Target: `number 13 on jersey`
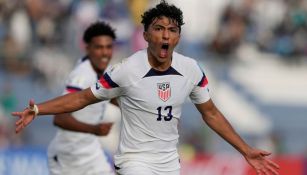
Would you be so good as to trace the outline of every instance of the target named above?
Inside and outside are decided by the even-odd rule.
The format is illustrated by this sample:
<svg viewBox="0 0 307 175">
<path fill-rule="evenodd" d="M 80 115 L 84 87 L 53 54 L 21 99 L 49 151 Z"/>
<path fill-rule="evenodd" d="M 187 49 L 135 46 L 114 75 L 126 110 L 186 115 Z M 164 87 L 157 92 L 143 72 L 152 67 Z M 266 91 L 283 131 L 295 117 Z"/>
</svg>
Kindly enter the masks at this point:
<svg viewBox="0 0 307 175">
<path fill-rule="evenodd" d="M 159 107 L 157 108 L 158 112 L 158 116 L 157 121 L 161 121 L 162 120 L 162 116 L 161 111 L 163 110 L 169 112 L 166 114 L 168 115 L 163 117 L 165 121 L 169 121 L 173 118 L 172 111 L 172 106 L 165 106 L 167 107 L 162 108 L 164 107 Z"/>
</svg>

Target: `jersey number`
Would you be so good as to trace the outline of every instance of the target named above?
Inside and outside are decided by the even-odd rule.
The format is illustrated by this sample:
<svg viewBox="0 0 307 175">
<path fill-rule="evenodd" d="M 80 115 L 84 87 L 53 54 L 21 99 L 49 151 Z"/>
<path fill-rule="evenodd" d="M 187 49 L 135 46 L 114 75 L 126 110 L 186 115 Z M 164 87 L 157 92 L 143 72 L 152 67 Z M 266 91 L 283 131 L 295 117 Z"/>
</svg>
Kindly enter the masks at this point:
<svg viewBox="0 0 307 175">
<path fill-rule="evenodd" d="M 172 112 L 172 106 L 166 106 L 164 109 L 164 111 L 168 111 L 168 112 L 167 116 L 164 116 L 164 120 L 166 121 L 170 121 L 173 117 Z M 158 116 L 157 121 L 161 121 L 162 119 L 162 114 L 161 113 L 162 107 L 159 107 L 157 108 L 158 112 Z"/>
</svg>

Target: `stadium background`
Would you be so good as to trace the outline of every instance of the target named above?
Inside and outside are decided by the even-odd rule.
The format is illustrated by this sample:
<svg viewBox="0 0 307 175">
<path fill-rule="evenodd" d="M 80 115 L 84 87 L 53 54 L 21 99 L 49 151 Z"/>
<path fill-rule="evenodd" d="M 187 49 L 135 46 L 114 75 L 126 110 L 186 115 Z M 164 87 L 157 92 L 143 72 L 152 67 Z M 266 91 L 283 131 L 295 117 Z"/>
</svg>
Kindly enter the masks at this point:
<svg viewBox="0 0 307 175">
<path fill-rule="evenodd" d="M 175 4 L 183 10 L 185 24 L 183 28 L 180 45 L 176 48 L 178 52 L 197 59 L 206 71 L 209 78 L 210 92 L 215 102 L 237 130 L 249 144 L 273 152 L 272 158 L 280 164 L 282 175 L 300 175 L 307 174 L 307 90 L 307 0 L 167 0 Z M 45 151 L 56 130 L 52 123 L 51 117 L 42 117 L 34 121 L 31 126 L 18 135 L 14 133 L 14 118 L 10 117 L 10 112 L 23 109 L 31 97 L 38 102 L 57 96 L 61 93 L 64 81 L 78 59 L 83 56 L 82 33 L 87 26 L 98 19 L 106 20 L 115 27 L 118 37 L 114 54 L 114 63 L 146 46 L 142 37 L 143 28 L 140 24 L 140 15 L 146 9 L 156 4 L 159 0 L 0 0 L 0 175 L 47 175 L 46 156 Z M 193 105 L 187 101 L 184 106 L 180 129 L 180 148 L 183 175 L 246 175 L 253 174 L 240 155 L 231 147 L 205 126 Z M 111 136 L 100 139 L 110 155 L 115 152 L 118 136 L 118 124 L 112 130 Z M 107 120 L 119 122 L 119 111 L 110 105 L 106 113 Z"/>
</svg>

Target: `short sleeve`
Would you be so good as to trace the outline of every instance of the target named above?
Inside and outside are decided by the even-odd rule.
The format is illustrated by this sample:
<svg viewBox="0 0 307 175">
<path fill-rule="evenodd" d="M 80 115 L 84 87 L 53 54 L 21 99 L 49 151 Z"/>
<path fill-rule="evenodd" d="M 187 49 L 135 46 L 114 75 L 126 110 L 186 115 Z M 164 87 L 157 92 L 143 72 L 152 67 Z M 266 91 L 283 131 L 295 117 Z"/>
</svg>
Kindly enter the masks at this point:
<svg viewBox="0 0 307 175">
<path fill-rule="evenodd" d="M 122 65 L 120 65 L 121 63 L 109 67 L 104 74 L 95 84 L 91 86 L 91 90 L 94 95 L 97 99 L 104 100 L 115 98 L 122 95 L 123 93 L 123 80 L 125 77 L 125 73 Z"/>
<path fill-rule="evenodd" d="M 87 83 L 87 79 L 84 75 L 75 73 L 71 73 L 69 76 L 69 77 L 66 83 L 65 89 L 63 93 L 66 94 L 75 92 L 80 91 L 89 87 L 90 86 L 88 82 Z"/>
<path fill-rule="evenodd" d="M 208 81 L 207 77 L 202 69 L 197 65 L 195 66 L 194 67 L 194 71 L 192 71 L 193 81 L 193 88 L 190 94 L 190 98 L 193 103 L 195 104 L 199 104 L 207 102 L 210 98 L 208 86 Z"/>
</svg>

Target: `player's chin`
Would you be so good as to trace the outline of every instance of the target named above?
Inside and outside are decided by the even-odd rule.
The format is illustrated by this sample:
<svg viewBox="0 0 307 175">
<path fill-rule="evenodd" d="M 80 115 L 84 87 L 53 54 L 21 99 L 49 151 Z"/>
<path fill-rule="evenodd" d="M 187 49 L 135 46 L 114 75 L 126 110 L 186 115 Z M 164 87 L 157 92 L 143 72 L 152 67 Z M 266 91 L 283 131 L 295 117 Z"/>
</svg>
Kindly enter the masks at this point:
<svg viewBox="0 0 307 175">
<path fill-rule="evenodd" d="M 106 69 L 108 65 L 108 63 L 103 63 L 99 65 L 99 69 L 102 71 L 106 70 Z"/>
<path fill-rule="evenodd" d="M 158 59 L 157 59 L 159 63 L 164 63 L 168 61 L 169 60 L 168 57 L 158 57 Z"/>
</svg>

